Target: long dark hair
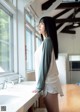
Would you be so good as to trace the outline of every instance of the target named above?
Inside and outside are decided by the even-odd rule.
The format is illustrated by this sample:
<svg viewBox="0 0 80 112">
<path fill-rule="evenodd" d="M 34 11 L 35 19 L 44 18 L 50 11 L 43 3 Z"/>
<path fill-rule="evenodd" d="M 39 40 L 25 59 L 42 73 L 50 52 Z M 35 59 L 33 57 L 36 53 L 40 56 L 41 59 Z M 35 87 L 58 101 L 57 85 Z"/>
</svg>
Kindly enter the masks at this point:
<svg viewBox="0 0 80 112">
<path fill-rule="evenodd" d="M 40 24 L 41 22 L 44 23 L 46 32 L 48 37 L 50 37 L 51 38 L 54 50 L 55 58 L 56 60 L 58 57 L 58 46 L 57 33 L 55 21 L 55 19 L 51 17 L 45 16 L 47 17 L 42 17 L 39 22 Z M 43 35 L 41 33 L 41 38 L 43 42 Z"/>
</svg>

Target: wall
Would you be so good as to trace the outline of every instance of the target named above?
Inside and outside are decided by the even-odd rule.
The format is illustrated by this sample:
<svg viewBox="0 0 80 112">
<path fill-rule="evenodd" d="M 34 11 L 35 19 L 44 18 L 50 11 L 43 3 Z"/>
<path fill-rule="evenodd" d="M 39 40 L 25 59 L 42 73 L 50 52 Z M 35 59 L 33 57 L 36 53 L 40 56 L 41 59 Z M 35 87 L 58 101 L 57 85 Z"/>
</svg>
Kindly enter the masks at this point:
<svg viewBox="0 0 80 112">
<path fill-rule="evenodd" d="M 56 60 L 57 68 L 58 68 L 59 76 L 61 84 L 66 84 L 70 82 L 70 79 L 69 81 L 70 77 L 68 76 L 70 76 L 68 72 L 69 71 L 68 60 L 68 55 L 65 53 L 60 53 L 58 57 L 58 60 Z"/>
<path fill-rule="evenodd" d="M 74 54 L 80 54 L 80 28 L 76 28 L 76 34 L 75 35 L 63 33 L 59 33 L 58 35 L 59 49 L 60 54 L 61 53 Z"/>
<path fill-rule="evenodd" d="M 71 54 L 80 54 L 80 28 L 76 28 L 76 34 L 74 35 L 70 34 L 60 33 L 58 36 L 59 48 L 59 52 L 62 53 L 67 53 L 68 55 Z M 75 71 L 71 72 L 70 72 L 68 68 L 67 73 L 69 74 L 65 74 L 68 76 L 68 83 L 75 83 L 79 81 L 80 81 L 80 71 L 73 72 Z M 68 60 L 68 64 L 69 66 L 69 62 Z"/>
</svg>

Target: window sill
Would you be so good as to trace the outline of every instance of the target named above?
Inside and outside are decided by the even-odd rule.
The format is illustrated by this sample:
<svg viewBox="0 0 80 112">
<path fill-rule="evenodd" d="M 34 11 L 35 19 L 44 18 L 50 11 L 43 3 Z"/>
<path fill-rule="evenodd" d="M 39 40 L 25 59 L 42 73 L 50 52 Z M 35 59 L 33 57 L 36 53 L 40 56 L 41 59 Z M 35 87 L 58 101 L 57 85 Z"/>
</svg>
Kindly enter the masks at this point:
<svg viewBox="0 0 80 112">
<path fill-rule="evenodd" d="M 19 74 L 12 72 L 14 73 L 0 73 L 0 77 L 9 76 L 15 75 L 19 75 Z"/>
</svg>

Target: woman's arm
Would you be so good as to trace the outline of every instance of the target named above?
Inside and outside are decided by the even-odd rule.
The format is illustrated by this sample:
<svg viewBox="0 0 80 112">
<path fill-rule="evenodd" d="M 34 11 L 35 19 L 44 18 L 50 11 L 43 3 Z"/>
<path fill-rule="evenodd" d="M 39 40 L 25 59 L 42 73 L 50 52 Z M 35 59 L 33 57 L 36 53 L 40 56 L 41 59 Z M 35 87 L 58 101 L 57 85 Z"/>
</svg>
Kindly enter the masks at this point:
<svg viewBox="0 0 80 112">
<path fill-rule="evenodd" d="M 42 53 L 41 60 L 39 67 L 39 73 L 38 74 L 39 76 L 37 84 L 37 88 L 35 88 L 39 91 L 43 90 L 45 83 L 45 81 L 47 74 L 48 73 L 51 61 L 51 57 L 53 46 L 51 41 L 52 40 L 48 38 L 44 40 L 43 45 Z"/>
</svg>

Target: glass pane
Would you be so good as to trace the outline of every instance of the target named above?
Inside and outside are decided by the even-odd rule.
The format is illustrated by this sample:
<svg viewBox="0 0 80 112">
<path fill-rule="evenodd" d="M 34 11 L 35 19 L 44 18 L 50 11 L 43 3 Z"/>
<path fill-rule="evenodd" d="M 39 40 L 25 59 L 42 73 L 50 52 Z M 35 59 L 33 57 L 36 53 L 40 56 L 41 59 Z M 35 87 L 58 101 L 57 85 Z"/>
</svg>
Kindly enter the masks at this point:
<svg viewBox="0 0 80 112">
<path fill-rule="evenodd" d="M 12 2 L 13 4 L 13 0 L 9 0 Z"/>
<path fill-rule="evenodd" d="M 63 2 L 75 2 L 80 1 L 80 0 L 63 0 Z"/>
<path fill-rule="evenodd" d="M 31 16 L 27 14 L 26 15 L 26 19 L 30 24 L 31 20 Z"/>
<path fill-rule="evenodd" d="M 26 14 L 26 19 L 34 28 L 34 16 L 33 18 L 30 14 Z"/>
<path fill-rule="evenodd" d="M 36 41 L 36 49 L 40 46 L 41 42 L 41 41 L 37 36 Z"/>
<path fill-rule="evenodd" d="M 12 71 L 11 64 L 11 37 L 10 36 L 11 32 L 10 34 L 11 30 L 10 32 L 11 27 L 9 26 L 11 25 L 10 22 L 11 24 L 10 20 L 10 16 L 1 9 L 0 10 L 0 72 L 8 72 Z"/>
<path fill-rule="evenodd" d="M 27 71 L 29 71 L 33 70 L 33 62 L 34 48 L 34 40 L 32 32 L 28 29 L 26 31 L 26 65 Z"/>
</svg>

